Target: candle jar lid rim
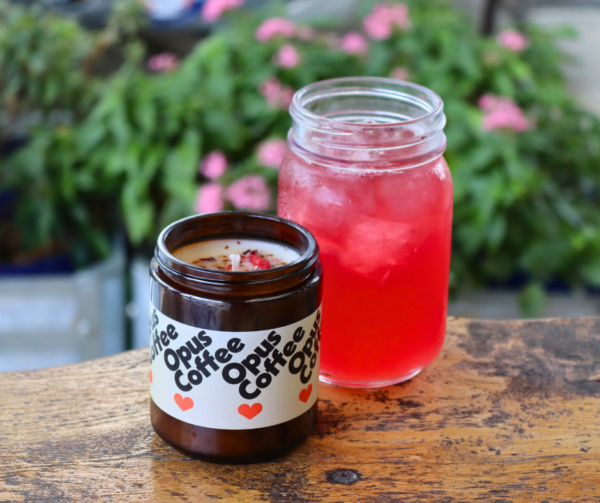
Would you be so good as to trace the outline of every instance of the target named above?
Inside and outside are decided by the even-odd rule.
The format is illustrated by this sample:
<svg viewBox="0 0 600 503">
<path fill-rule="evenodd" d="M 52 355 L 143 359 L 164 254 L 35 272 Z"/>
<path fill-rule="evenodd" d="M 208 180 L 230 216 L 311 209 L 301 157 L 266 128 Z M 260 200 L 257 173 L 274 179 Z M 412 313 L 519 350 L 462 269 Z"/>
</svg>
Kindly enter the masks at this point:
<svg viewBox="0 0 600 503">
<path fill-rule="evenodd" d="M 199 215 L 195 215 L 178 220 L 170 224 L 160 233 L 155 253 L 155 258 L 161 267 L 178 276 L 183 276 L 194 281 L 213 283 L 261 283 L 278 280 L 294 274 L 306 268 L 312 267 L 319 257 L 319 247 L 314 237 L 308 230 L 292 221 L 283 218 L 261 213 L 233 211 L 226 211 Z M 229 220 L 238 222 L 242 220 L 259 222 L 263 223 L 274 222 L 292 229 L 307 242 L 304 251 L 293 243 L 287 242 L 280 236 L 271 237 L 265 234 L 250 233 L 250 239 L 262 240 L 288 246 L 298 251 L 299 257 L 288 264 L 264 270 L 246 271 L 226 271 L 204 268 L 184 261 L 178 258 L 171 252 L 167 243 L 177 229 L 182 226 L 192 227 L 193 223 L 209 219 L 225 222 Z M 219 233 L 205 236 L 208 239 L 196 238 L 184 239 L 171 248 L 178 249 L 189 244 L 227 237 L 249 239 L 244 234 L 244 230 L 240 228 Z"/>
</svg>

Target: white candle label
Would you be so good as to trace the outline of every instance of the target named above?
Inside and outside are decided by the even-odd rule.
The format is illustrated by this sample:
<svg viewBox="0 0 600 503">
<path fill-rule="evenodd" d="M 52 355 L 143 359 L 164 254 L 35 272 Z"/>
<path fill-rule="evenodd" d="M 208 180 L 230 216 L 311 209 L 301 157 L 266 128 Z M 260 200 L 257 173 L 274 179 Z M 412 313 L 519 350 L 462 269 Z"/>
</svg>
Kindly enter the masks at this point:
<svg viewBox="0 0 600 503">
<path fill-rule="evenodd" d="M 186 423 L 209 428 L 233 430 L 262 428 L 282 423 L 298 417 L 312 407 L 317 400 L 320 353 L 321 308 L 303 320 L 287 326 L 268 330 L 248 332 L 227 332 L 203 329 L 177 322 L 159 311 L 151 303 L 150 370 L 150 387 L 152 400 L 164 412 Z"/>
</svg>

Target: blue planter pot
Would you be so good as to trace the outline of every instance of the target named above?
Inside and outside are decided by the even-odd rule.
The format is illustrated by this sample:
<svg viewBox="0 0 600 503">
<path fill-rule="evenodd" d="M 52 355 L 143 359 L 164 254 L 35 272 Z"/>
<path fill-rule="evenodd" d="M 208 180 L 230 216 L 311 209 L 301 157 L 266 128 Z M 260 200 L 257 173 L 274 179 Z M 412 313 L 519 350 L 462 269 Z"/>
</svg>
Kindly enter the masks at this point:
<svg viewBox="0 0 600 503">
<path fill-rule="evenodd" d="M 71 258 L 65 254 L 60 254 L 41 258 L 32 262 L 22 263 L 8 263 L 0 264 L 0 277 L 25 276 L 67 274 L 75 271 Z"/>
</svg>

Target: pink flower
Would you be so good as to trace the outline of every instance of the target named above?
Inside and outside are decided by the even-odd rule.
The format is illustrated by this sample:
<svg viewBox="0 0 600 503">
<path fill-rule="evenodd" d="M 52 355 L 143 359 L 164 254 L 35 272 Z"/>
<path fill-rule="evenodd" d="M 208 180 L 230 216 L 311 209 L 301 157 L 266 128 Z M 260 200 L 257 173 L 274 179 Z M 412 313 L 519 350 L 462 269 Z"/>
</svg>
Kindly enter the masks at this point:
<svg viewBox="0 0 600 503">
<path fill-rule="evenodd" d="M 179 60 L 177 56 L 172 53 L 166 52 L 157 55 L 150 58 L 148 62 L 148 69 L 154 72 L 165 72 L 173 70 L 178 66 Z"/>
<path fill-rule="evenodd" d="M 282 86 L 280 93 L 280 97 L 279 100 L 283 109 L 287 110 L 292 103 L 294 94 L 295 94 L 293 89 L 287 86 Z"/>
<path fill-rule="evenodd" d="M 410 20 L 408 16 L 408 6 L 403 3 L 398 3 L 391 6 L 384 4 L 380 4 L 376 5 L 369 15 L 364 20 L 363 25 L 366 32 L 373 40 L 384 40 L 391 37 L 394 25 L 402 29 L 406 29 L 410 27 Z"/>
<path fill-rule="evenodd" d="M 279 139 L 272 139 L 264 142 L 259 145 L 257 155 L 259 164 L 263 166 L 271 167 L 278 170 L 284 157 L 288 151 L 287 143 L 283 140 Z"/>
<path fill-rule="evenodd" d="M 350 32 L 343 37 L 341 41 L 341 47 L 344 52 L 348 54 L 361 55 L 366 53 L 368 49 L 368 43 L 366 39 L 360 33 L 356 32 Z"/>
<path fill-rule="evenodd" d="M 300 56 L 296 48 L 291 44 L 284 44 L 275 56 L 274 60 L 275 64 L 285 68 L 294 68 L 299 64 L 300 60 Z"/>
<path fill-rule="evenodd" d="M 284 18 L 269 18 L 260 25 L 256 31 L 255 36 L 257 40 L 264 42 L 269 40 L 276 36 L 281 35 L 288 38 L 293 37 L 296 33 L 296 28 L 293 22 Z"/>
<path fill-rule="evenodd" d="M 402 67 L 397 67 L 392 71 L 391 76 L 391 78 L 398 80 L 405 81 L 409 78 L 409 72 L 406 68 Z"/>
<path fill-rule="evenodd" d="M 271 107 L 287 110 L 293 99 L 294 92 L 290 87 L 282 85 L 276 77 L 272 77 L 261 84 L 259 90 Z"/>
<path fill-rule="evenodd" d="M 489 111 L 496 107 L 500 103 L 500 98 L 494 95 L 488 94 L 482 96 L 478 101 L 479 108 L 484 111 Z"/>
<path fill-rule="evenodd" d="M 201 174 L 212 180 L 216 180 L 223 175 L 227 168 L 227 161 L 222 151 L 214 151 L 210 153 L 203 159 L 199 170 Z"/>
<path fill-rule="evenodd" d="M 229 186 L 227 190 L 227 197 L 237 209 L 247 209 L 259 211 L 264 211 L 270 206 L 271 191 L 264 178 L 258 175 L 246 175 Z"/>
<path fill-rule="evenodd" d="M 410 20 L 408 14 L 408 6 L 403 3 L 397 3 L 390 7 L 388 11 L 391 20 L 393 24 L 402 29 L 406 29 L 410 28 Z"/>
<path fill-rule="evenodd" d="M 199 187 L 196 198 L 195 209 L 198 214 L 217 212 L 222 210 L 224 205 L 223 196 L 223 187 L 219 184 L 214 182 L 210 182 Z"/>
<path fill-rule="evenodd" d="M 485 95 L 479 99 L 479 106 L 484 112 L 482 126 L 485 131 L 490 131 L 500 129 L 504 129 L 513 130 L 517 132 L 524 132 L 532 127 L 530 121 L 526 118 L 518 105 L 511 99 L 507 97 L 500 97 L 492 95 Z"/>
<path fill-rule="evenodd" d="M 241 7 L 245 0 L 207 0 L 202 9 L 202 18 L 208 22 L 214 22 L 220 18 L 226 11 L 232 10 Z"/>
<path fill-rule="evenodd" d="M 313 39 L 314 38 L 314 34 L 313 30 L 309 27 L 301 27 L 296 30 L 296 34 L 298 38 L 304 41 L 309 41 Z"/>
<path fill-rule="evenodd" d="M 369 15 L 364 20 L 363 25 L 366 32 L 372 39 L 379 40 L 384 40 L 389 38 L 392 33 L 392 25 L 388 16 L 388 8 L 383 5 L 377 5 Z"/>
<path fill-rule="evenodd" d="M 527 48 L 528 44 L 528 40 L 525 36 L 518 32 L 513 30 L 503 30 L 498 36 L 498 43 L 505 48 L 512 51 L 516 52 L 520 52 Z"/>
</svg>

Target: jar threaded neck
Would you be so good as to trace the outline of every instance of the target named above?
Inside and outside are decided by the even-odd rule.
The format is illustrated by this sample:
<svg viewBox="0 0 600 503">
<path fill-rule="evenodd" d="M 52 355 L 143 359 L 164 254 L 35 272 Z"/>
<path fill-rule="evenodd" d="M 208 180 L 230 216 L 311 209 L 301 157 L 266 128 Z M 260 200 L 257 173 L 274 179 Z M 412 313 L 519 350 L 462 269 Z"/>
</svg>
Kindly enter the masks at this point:
<svg viewBox="0 0 600 503">
<path fill-rule="evenodd" d="M 370 166 L 401 162 L 416 165 L 441 155 L 445 149 L 446 141 L 443 131 L 446 122 L 441 98 L 433 92 L 421 86 L 392 79 L 368 77 L 325 80 L 305 87 L 295 94 L 290 110 L 294 123 L 288 136 L 291 149 L 300 156 L 326 164 L 363 164 Z"/>
</svg>

